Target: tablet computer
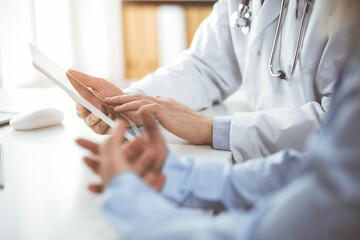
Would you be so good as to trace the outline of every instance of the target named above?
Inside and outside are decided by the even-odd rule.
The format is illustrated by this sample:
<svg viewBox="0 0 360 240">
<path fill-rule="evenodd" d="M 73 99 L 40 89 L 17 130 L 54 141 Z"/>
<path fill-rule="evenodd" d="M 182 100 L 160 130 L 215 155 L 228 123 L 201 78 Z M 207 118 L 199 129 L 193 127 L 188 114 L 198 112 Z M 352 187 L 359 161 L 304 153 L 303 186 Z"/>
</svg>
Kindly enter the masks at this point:
<svg viewBox="0 0 360 240">
<path fill-rule="evenodd" d="M 108 116 L 110 115 L 115 116 L 112 108 L 97 94 L 74 77 L 70 75 L 65 71 L 57 64 L 44 54 L 36 47 L 29 42 L 34 67 L 59 87 L 63 89 L 68 95 L 98 117 L 112 128 L 116 128 L 116 122 Z M 139 132 L 137 128 L 134 123 L 133 123 L 123 115 L 122 115 L 130 124 L 132 126 L 132 130 L 127 130 L 124 136 L 126 139 L 131 140 L 134 138 L 134 135 L 139 135 Z M 67 74 L 69 75 L 71 80 L 67 79 Z"/>
</svg>

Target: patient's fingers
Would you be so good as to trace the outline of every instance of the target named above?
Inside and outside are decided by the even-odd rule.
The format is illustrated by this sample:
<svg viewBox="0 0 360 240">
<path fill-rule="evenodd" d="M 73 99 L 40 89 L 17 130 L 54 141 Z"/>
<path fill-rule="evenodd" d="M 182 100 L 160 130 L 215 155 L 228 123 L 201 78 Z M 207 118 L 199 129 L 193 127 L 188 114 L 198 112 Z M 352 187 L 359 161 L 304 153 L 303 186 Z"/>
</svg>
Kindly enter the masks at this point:
<svg viewBox="0 0 360 240">
<path fill-rule="evenodd" d="M 155 173 L 152 171 L 148 172 L 145 172 L 145 173 L 142 177 L 144 181 L 154 189 L 157 191 L 160 191 L 165 183 L 166 177 L 164 174 L 160 173 Z"/>
<path fill-rule="evenodd" d="M 112 139 L 113 137 L 114 141 L 115 147 L 121 146 L 119 145 L 124 142 L 124 136 L 126 129 L 125 130 L 125 125 L 122 121 L 120 122 L 119 123 L 111 137 Z"/>
<path fill-rule="evenodd" d="M 135 139 L 127 144 L 128 145 L 124 145 L 123 154 L 131 161 L 138 158 L 142 153 L 144 148 L 144 144 L 145 144 L 143 137 L 140 136 Z"/>
<path fill-rule="evenodd" d="M 97 161 L 89 157 L 84 157 L 84 161 L 87 166 L 95 173 L 98 174 L 99 172 L 100 163 Z"/>
<path fill-rule="evenodd" d="M 157 175 L 157 178 L 154 179 L 152 184 L 153 188 L 157 191 L 161 191 L 161 190 L 164 185 L 166 178 L 164 174 Z"/>
<path fill-rule="evenodd" d="M 141 117 L 142 123 L 145 128 L 145 131 L 150 139 L 150 141 L 155 140 L 153 141 L 163 140 L 163 138 L 160 130 L 158 127 L 154 117 L 152 114 L 152 110 L 143 110 L 141 113 Z"/>
<path fill-rule="evenodd" d="M 151 151 L 144 151 L 139 158 L 134 162 L 133 169 L 138 175 L 142 176 L 146 175 L 147 171 L 151 168 L 152 163 L 153 155 Z"/>
<path fill-rule="evenodd" d="M 90 184 L 89 186 L 88 184 L 88 189 L 92 192 L 96 194 L 101 194 L 103 192 L 103 188 L 104 188 L 102 184 Z"/>
<path fill-rule="evenodd" d="M 76 142 L 77 144 L 86 149 L 87 149 L 93 153 L 93 154 L 98 155 L 99 151 L 99 146 L 98 144 L 88 140 L 84 139 L 77 139 Z"/>
</svg>

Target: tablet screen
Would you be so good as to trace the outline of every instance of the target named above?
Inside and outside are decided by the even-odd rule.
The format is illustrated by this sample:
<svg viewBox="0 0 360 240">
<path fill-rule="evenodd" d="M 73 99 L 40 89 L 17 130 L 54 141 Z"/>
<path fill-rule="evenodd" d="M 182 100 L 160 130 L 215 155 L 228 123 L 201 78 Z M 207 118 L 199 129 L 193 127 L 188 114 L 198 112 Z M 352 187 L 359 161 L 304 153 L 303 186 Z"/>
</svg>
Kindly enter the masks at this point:
<svg viewBox="0 0 360 240">
<path fill-rule="evenodd" d="M 48 78 L 61 88 L 71 97 L 82 105 L 98 117 L 111 127 L 115 128 L 117 123 L 108 116 L 115 116 L 113 110 L 110 106 L 106 104 L 99 94 L 88 88 L 78 80 L 74 77 L 69 74 L 68 73 L 69 79 L 67 77 L 67 73 L 54 62 L 33 45 L 29 44 L 30 46 L 33 62 L 34 67 L 42 73 Z M 129 140 L 133 139 L 134 135 L 128 131 L 123 135 Z M 133 128 L 134 133 L 139 133 L 135 125 L 125 117 Z"/>
</svg>

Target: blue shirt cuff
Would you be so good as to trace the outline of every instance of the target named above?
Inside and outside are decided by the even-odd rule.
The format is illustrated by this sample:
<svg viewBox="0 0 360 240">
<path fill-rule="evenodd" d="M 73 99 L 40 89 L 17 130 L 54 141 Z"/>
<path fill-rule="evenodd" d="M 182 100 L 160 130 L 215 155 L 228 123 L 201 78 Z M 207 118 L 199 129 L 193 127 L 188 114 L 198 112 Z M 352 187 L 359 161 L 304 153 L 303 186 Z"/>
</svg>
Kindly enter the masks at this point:
<svg viewBox="0 0 360 240">
<path fill-rule="evenodd" d="M 228 116 L 224 117 L 215 117 L 213 121 L 213 146 L 215 149 L 224 150 L 230 150 L 230 132 L 231 126 L 232 116 Z"/>
<path fill-rule="evenodd" d="M 127 202 L 132 200 L 134 189 L 144 188 L 145 189 L 149 187 L 141 181 L 141 180 L 134 172 L 129 171 L 117 175 L 107 184 L 102 195 L 103 209 L 106 212 L 109 207 L 114 208 L 118 208 L 114 205 L 118 204 L 121 202 Z M 119 194 L 124 191 L 129 193 L 119 199 Z"/>
<path fill-rule="evenodd" d="M 139 94 L 146 95 L 145 92 L 138 88 L 128 88 L 122 91 L 126 94 Z"/>
<path fill-rule="evenodd" d="M 176 155 L 170 152 L 169 152 L 163 168 L 162 171 L 166 178 L 164 185 L 160 193 L 168 199 L 173 201 L 176 202 L 180 202 L 184 194 L 184 192 L 186 188 L 187 187 L 182 184 L 184 184 L 184 180 L 186 177 L 186 164 L 179 159 Z"/>
</svg>

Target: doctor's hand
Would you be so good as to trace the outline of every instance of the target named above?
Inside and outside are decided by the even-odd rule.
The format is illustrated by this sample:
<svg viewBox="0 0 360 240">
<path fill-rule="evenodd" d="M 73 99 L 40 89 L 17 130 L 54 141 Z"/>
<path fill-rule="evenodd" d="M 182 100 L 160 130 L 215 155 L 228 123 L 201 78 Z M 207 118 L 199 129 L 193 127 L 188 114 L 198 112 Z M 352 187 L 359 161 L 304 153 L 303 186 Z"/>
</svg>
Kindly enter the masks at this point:
<svg viewBox="0 0 360 240">
<path fill-rule="evenodd" d="M 172 99 L 160 97 L 154 97 L 138 94 L 133 95 L 122 95 L 104 99 L 109 104 L 115 106 L 114 111 L 124 113 L 131 111 L 136 111 L 135 116 L 140 115 L 144 111 L 148 111 L 155 115 L 160 124 L 171 133 L 192 143 L 197 144 L 212 144 L 213 118 L 201 114 L 180 103 L 179 103 Z"/>
<path fill-rule="evenodd" d="M 139 137 L 129 142 L 123 143 L 124 138 L 125 126 L 121 124 L 110 137 L 102 144 L 98 144 L 84 139 L 78 139 L 77 143 L 81 146 L 91 151 L 93 156 L 84 158 L 84 162 L 92 169 L 94 173 L 99 174 L 102 179 L 102 183 L 98 184 L 90 184 L 89 189 L 95 193 L 101 193 L 104 187 L 108 184 L 111 179 L 117 175 L 127 171 L 132 171 L 137 174 L 148 184 L 157 191 L 160 191 L 165 181 L 165 177 L 161 171 L 164 163 L 168 154 L 168 150 L 164 140 L 151 113 L 145 111 L 142 115 L 142 120 L 145 130 L 145 137 Z"/>
<path fill-rule="evenodd" d="M 124 94 L 123 91 L 113 84 L 108 81 L 104 79 L 95 77 L 73 70 L 68 70 L 67 75 L 68 79 L 72 82 L 74 77 L 88 87 L 98 95 L 103 98 L 115 96 Z M 109 134 L 110 127 L 98 117 L 83 106 L 77 102 L 76 107 L 77 115 L 84 120 L 84 121 L 95 133 L 102 134 Z M 132 116 L 135 114 L 132 113 L 125 115 L 129 118 L 136 122 L 136 120 Z M 108 116 L 113 119 L 121 118 L 122 117 L 116 116 Z"/>
</svg>

